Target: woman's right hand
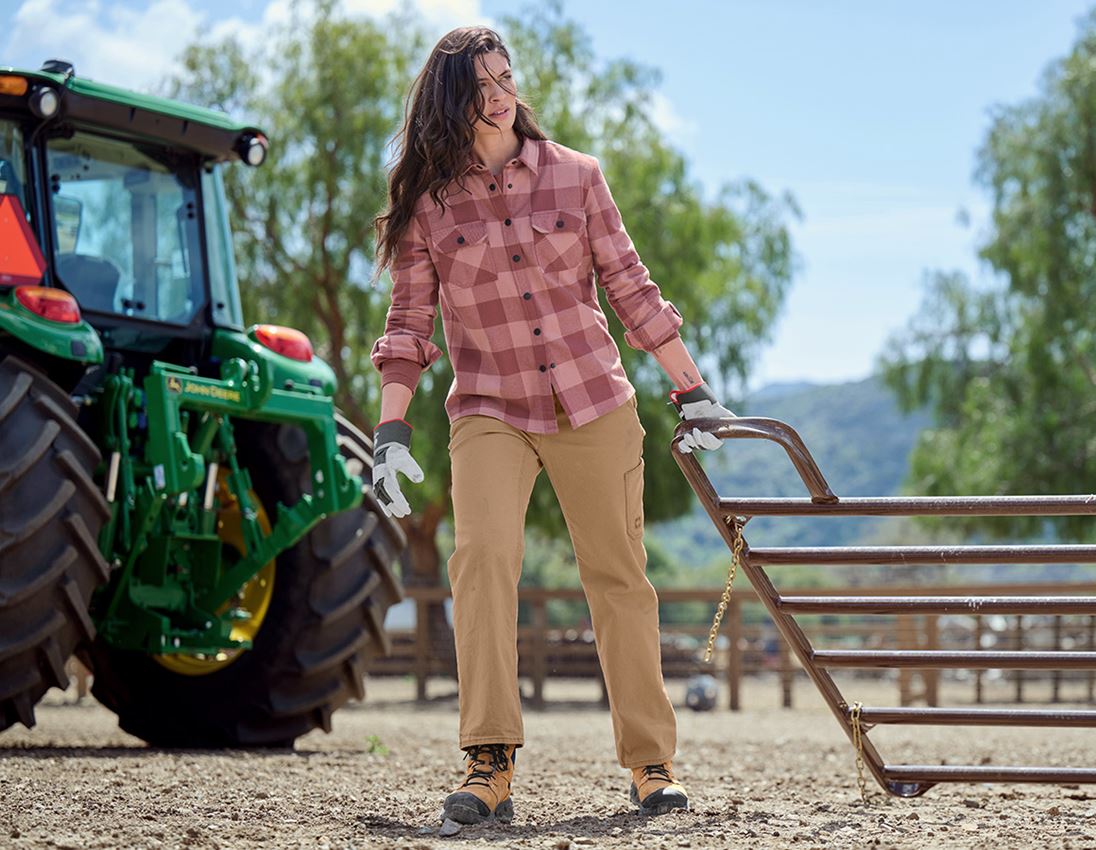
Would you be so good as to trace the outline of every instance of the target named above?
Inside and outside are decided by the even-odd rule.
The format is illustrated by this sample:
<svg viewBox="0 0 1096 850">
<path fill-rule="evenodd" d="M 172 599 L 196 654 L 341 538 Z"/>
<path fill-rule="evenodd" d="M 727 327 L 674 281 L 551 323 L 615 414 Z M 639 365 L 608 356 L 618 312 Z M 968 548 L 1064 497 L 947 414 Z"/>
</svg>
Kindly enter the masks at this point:
<svg viewBox="0 0 1096 850">
<path fill-rule="evenodd" d="M 374 430 L 373 489 L 386 515 L 400 517 L 410 514 L 411 509 L 400 488 L 396 473 L 403 473 L 412 483 L 421 483 L 424 477 L 421 469 L 410 453 L 412 427 L 402 419 L 395 419 L 380 423 Z"/>
</svg>

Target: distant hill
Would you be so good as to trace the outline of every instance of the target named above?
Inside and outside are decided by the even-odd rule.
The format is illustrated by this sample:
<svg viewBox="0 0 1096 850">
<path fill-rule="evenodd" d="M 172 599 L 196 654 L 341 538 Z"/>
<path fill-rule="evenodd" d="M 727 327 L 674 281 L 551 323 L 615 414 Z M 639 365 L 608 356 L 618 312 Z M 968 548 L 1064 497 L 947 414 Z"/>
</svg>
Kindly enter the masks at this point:
<svg viewBox="0 0 1096 850">
<path fill-rule="evenodd" d="M 815 383 L 799 381 L 800 382 L 776 382 L 763 386 L 752 394 L 747 402 L 755 407 L 762 407 L 771 402 L 812 389 L 818 389 L 821 385 Z"/>
<path fill-rule="evenodd" d="M 906 473 L 909 455 L 919 432 L 931 422 L 928 413 L 904 414 L 897 409 L 894 398 L 877 377 L 837 385 L 785 384 L 766 387 L 755 393 L 737 413 L 779 419 L 797 429 L 833 491 L 840 496 L 892 495 L 899 492 Z M 721 496 L 805 496 L 803 485 L 783 450 L 765 441 L 732 441 L 713 453 L 702 453 L 701 461 Z M 748 525 L 747 538 L 752 545 L 850 545 L 876 535 L 885 521 L 877 518 L 786 518 L 756 518 Z M 697 503 L 690 516 L 649 526 L 647 535 L 683 564 L 701 567 L 716 558 L 726 562 L 727 549 L 712 522 Z"/>
</svg>

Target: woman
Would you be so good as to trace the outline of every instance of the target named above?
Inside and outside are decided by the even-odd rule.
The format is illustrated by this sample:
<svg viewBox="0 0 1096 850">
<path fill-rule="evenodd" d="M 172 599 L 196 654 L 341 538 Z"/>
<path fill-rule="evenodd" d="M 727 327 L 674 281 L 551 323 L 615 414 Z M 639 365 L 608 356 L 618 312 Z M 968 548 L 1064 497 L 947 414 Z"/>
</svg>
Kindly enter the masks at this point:
<svg viewBox="0 0 1096 850">
<path fill-rule="evenodd" d="M 717 403 L 681 341 L 679 311 L 663 299 L 631 244 L 596 159 L 546 140 L 529 107 L 517 98 L 507 51 L 496 32 L 480 26 L 453 30 L 438 42 L 412 89 L 396 162 L 389 179 L 389 208 L 377 218 L 378 270 L 390 268 L 394 289 L 385 329 L 370 353 L 383 382 L 380 423 L 375 430 L 374 489 L 386 511 L 400 517 L 410 512 L 396 473 L 421 483 L 423 473 L 410 454 L 411 425 L 403 419 L 418 380 L 442 353 L 431 341 L 438 302 L 455 378 L 444 405 L 450 421 L 455 550 L 448 562 L 459 678 L 460 746 L 469 762 L 463 783 L 445 799 L 445 816 L 462 823 L 512 819 L 511 783 L 516 751 L 523 743 L 516 651 L 517 589 L 523 552 L 525 514 L 535 478 L 545 468 L 564 512 L 589 606 L 608 693 L 619 764 L 632 770 L 631 799 L 646 814 L 688 807 L 687 794 L 672 774 L 677 722 L 661 676 L 656 592 L 645 576 L 646 554 L 642 541 L 643 437 L 635 396 L 597 300 L 594 275 L 625 326 L 628 345 L 651 352 L 677 387 L 670 396 L 683 419 L 734 415 Z M 696 428 L 682 439 L 682 449 L 718 447 L 719 439 Z"/>
</svg>

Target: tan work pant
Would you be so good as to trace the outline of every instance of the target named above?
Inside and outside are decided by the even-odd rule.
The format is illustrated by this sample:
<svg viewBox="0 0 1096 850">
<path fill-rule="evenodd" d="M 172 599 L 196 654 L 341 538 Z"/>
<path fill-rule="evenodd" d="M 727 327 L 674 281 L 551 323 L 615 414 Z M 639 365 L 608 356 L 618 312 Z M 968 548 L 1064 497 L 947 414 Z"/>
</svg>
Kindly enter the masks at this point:
<svg viewBox="0 0 1096 850">
<path fill-rule="evenodd" d="M 620 407 L 574 430 L 556 399 L 556 412 L 560 430 L 555 434 L 527 433 L 491 416 L 463 416 L 451 423 L 452 498 L 454 509 L 455 550 L 448 563 L 458 668 L 461 748 L 483 743 L 525 743 L 517 676 L 517 591 L 524 550 L 524 521 L 532 489 L 541 468 L 546 469 L 564 516 L 575 551 L 580 579 L 590 608 L 595 641 L 606 683 L 619 763 L 631 768 L 672 759 L 676 744 L 676 720 L 661 674 L 657 595 L 645 574 L 647 555 L 643 543 L 643 431 L 634 396 Z"/>
</svg>

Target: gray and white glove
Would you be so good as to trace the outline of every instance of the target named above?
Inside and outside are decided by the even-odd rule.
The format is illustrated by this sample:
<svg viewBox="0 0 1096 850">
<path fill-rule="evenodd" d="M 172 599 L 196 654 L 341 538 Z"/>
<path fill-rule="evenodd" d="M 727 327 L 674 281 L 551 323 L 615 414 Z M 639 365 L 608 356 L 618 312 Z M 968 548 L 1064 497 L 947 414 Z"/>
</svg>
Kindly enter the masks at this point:
<svg viewBox="0 0 1096 850">
<path fill-rule="evenodd" d="M 735 418 L 735 414 L 719 404 L 716 396 L 704 381 L 694 387 L 684 390 L 671 390 L 669 396 L 683 421 L 713 418 Z M 697 449 L 715 450 L 720 447 L 724 441 L 714 435 L 695 427 L 682 436 L 678 449 L 685 454 Z"/>
<path fill-rule="evenodd" d="M 422 470 L 410 454 L 412 427 L 401 418 L 379 423 L 374 430 L 373 489 L 386 515 L 400 517 L 408 515 L 411 511 L 409 504 L 401 491 L 396 473 L 403 473 L 412 483 L 422 483 L 424 476 Z"/>
</svg>

